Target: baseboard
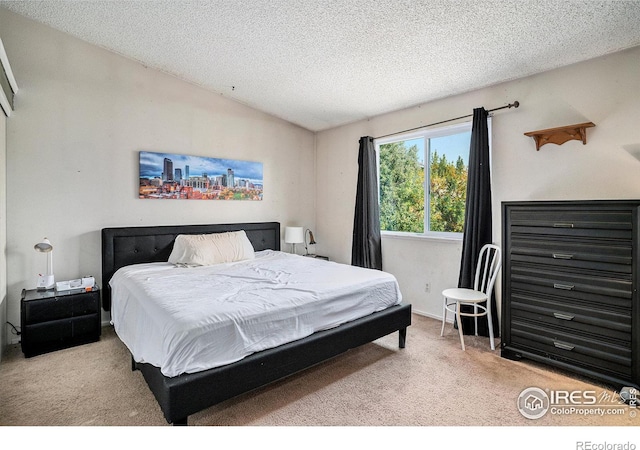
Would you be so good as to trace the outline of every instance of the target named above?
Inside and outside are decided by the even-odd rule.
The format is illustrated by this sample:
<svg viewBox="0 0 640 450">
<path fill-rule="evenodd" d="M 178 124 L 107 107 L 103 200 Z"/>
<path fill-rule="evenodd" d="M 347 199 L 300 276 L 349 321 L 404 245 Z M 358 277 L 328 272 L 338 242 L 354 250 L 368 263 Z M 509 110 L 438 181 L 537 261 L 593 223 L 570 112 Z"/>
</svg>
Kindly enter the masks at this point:
<svg viewBox="0 0 640 450">
<path fill-rule="evenodd" d="M 426 312 L 414 309 L 412 309 L 412 312 L 418 315 L 431 318 L 440 321 L 442 320 L 442 316 L 438 315 L 431 314 Z M 453 318 L 447 318 L 446 322 L 451 324 L 454 323 Z"/>
</svg>

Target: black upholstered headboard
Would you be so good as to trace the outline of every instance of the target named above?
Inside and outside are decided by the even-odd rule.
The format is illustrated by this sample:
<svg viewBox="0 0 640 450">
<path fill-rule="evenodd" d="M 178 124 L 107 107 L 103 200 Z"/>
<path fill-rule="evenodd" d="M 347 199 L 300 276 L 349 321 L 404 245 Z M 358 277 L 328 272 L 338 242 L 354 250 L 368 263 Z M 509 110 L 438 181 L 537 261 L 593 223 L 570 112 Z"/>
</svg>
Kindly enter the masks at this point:
<svg viewBox="0 0 640 450">
<path fill-rule="evenodd" d="M 276 222 L 255 223 L 161 226 L 145 227 L 131 227 L 109 228 L 102 229 L 102 303 L 104 311 L 109 311 L 111 304 L 111 293 L 108 281 L 119 268 L 129 265 L 142 263 L 167 261 L 171 253 L 176 236 L 180 234 L 203 234 L 244 230 L 256 251 L 260 251 L 265 249 L 280 250 L 280 223 Z"/>
</svg>

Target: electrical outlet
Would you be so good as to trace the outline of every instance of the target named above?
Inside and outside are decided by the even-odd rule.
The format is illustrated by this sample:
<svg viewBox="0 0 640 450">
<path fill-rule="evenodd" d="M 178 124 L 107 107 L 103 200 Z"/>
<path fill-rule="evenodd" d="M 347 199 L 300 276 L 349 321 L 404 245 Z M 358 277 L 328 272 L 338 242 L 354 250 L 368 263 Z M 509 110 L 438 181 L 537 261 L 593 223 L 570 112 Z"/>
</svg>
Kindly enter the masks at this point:
<svg viewBox="0 0 640 450">
<path fill-rule="evenodd" d="M 425 286 L 425 292 L 428 293 L 432 290 L 431 289 L 430 283 L 426 283 Z"/>
</svg>

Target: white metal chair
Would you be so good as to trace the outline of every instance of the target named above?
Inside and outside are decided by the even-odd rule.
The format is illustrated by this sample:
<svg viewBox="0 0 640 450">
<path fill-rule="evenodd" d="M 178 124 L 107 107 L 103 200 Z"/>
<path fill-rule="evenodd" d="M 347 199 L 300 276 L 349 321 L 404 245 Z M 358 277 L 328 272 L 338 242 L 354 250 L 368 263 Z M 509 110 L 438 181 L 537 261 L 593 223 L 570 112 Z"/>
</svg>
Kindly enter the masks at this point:
<svg viewBox="0 0 640 450">
<path fill-rule="evenodd" d="M 454 288 L 446 289 L 442 292 L 443 298 L 443 313 L 441 335 L 443 337 L 447 311 L 455 313 L 459 335 L 463 352 L 465 349 L 461 317 L 465 316 L 474 317 L 475 321 L 476 337 L 478 333 L 478 317 L 487 315 L 491 350 L 495 349 L 491 310 L 492 291 L 502 262 L 500 248 L 492 244 L 487 244 L 482 247 L 477 264 L 473 289 L 461 288 Z M 461 311 L 461 306 L 473 306 L 473 312 Z"/>
</svg>

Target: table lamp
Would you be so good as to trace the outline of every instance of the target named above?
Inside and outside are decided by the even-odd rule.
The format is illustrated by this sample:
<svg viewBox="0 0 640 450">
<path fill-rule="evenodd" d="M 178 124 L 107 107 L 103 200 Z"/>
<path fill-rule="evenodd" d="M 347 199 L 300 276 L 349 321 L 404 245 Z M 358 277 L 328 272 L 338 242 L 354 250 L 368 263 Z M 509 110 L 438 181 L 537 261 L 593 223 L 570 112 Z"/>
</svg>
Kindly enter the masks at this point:
<svg viewBox="0 0 640 450">
<path fill-rule="evenodd" d="M 303 243 L 304 241 L 304 227 L 285 227 L 285 242 L 291 244 L 292 244 L 292 253 L 296 254 L 296 244 Z"/>
<path fill-rule="evenodd" d="M 316 245 L 316 241 L 315 241 L 313 233 L 310 229 L 306 229 L 305 232 L 305 255 L 314 255 L 315 253 L 316 252 L 310 253 L 309 254 L 308 247 L 310 245 Z M 307 243 L 307 233 L 309 238 Z"/>
<path fill-rule="evenodd" d="M 38 252 L 47 253 L 47 270 L 45 274 L 39 274 L 37 282 L 37 290 L 42 291 L 47 290 L 53 288 L 55 284 L 53 270 L 53 264 L 52 255 L 53 247 L 48 239 L 45 237 L 42 242 L 38 243 L 34 245 L 34 249 Z"/>
</svg>

